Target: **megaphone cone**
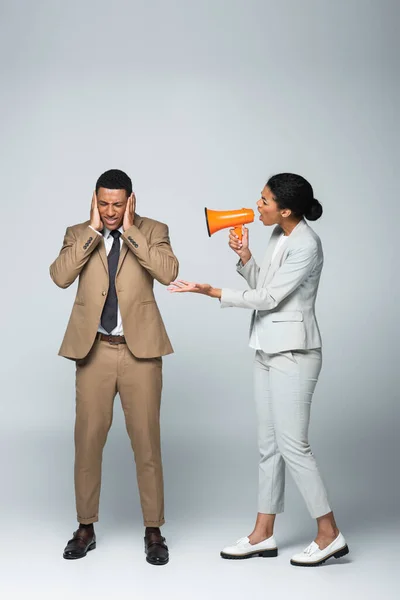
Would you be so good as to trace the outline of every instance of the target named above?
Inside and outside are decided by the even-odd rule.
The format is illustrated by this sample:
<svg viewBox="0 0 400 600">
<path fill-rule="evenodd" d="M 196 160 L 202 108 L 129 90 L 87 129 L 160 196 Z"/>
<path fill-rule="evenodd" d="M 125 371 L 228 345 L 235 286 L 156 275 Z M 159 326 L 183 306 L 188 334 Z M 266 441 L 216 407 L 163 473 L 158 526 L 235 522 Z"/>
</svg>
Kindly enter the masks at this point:
<svg viewBox="0 0 400 600">
<path fill-rule="evenodd" d="M 254 211 L 251 209 L 245 209 L 226 211 L 216 211 L 205 208 L 205 212 L 208 235 L 211 237 L 215 232 L 225 228 L 234 228 L 236 233 L 241 240 L 242 238 L 242 225 L 253 222 L 254 220 Z"/>
</svg>

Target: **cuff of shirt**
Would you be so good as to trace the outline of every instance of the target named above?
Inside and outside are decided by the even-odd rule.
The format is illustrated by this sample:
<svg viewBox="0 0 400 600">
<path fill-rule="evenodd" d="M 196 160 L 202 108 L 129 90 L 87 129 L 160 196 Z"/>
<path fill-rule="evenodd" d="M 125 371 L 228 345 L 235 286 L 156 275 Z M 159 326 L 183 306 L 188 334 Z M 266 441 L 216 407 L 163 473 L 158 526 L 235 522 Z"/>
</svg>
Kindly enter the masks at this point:
<svg viewBox="0 0 400 600">
<path fill-rule="evenodd" d="M 98 234 L 98 235 L 102 235 L 101 232 L 100 232 L 95 229 L 90 225 L 89 224 L 89 228 L 90 228 Z"/>
</svg>

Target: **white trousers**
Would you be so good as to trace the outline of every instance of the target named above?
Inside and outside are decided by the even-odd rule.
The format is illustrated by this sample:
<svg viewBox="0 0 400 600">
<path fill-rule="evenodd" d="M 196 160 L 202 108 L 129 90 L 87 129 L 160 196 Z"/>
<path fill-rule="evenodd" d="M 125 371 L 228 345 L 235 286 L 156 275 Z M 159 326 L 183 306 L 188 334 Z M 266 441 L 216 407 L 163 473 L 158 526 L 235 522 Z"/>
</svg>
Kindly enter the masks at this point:
<svg viewBox="0 0 400 600">
<path fill-rule="evenodd" d="M 308 441 L 308 434 L 312 397 L 322 365 L 321 349 L 300 351 L 289 351 L 276 354 L 267 354 L 258 350 L 255 357 L 254 374 L 255 397 L 258 422 L 258 439 L 260 456 L 259 469 L 259 498 L 258 509 L 259 513 L 274 514 L 284 511 L 285 466 L 286 464 L 305 501 L 312 518 L 317 518 L 331 512 L 326 490 Z"/>
</svg>

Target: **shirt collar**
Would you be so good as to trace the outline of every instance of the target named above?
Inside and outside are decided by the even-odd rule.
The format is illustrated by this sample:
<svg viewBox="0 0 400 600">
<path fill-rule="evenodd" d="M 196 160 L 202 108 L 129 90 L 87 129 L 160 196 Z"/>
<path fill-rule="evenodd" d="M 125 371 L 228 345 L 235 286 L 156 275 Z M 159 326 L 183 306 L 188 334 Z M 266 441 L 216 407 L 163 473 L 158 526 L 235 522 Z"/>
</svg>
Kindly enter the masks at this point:
<svg viewBox="0 0 400 600">
<path fill-rule="evenodd" d="M 104 238 L 107 239 L 110 235 L 111 231 L 107 229 L 104 225 L 103 231 L 102 233 Z M 121 234 L 124 232 L 122 224 L 121 227 L 117 229 L 120 231 Z"/>
</svg>

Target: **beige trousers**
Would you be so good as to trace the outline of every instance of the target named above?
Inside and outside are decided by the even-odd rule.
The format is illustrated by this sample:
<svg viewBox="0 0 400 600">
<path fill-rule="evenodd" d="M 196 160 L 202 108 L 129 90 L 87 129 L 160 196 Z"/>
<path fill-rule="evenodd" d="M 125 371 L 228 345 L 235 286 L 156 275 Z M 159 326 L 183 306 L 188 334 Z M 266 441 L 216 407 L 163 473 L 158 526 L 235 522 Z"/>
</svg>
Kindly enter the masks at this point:
<svg viewBox="0 0 400 600">
<path fill-rule="evenodd" d="M 136 465 L 137 479 L 144 522 L 145 526 L 161 526 L 164 522 L 164 502 L 159 420 L 162 383 L 162 358 L 138 359 L 132 355 L 126 344 L 113 345 L 108 342 L 97 340 L 86 359 L 76 361 L 76 412 L 75 435 L 75 487 L 77 515 L 79 523 L 88 524 L 98 521 L 99 501 L 101 482 L 102 453 L 112 421 L 114 397 L 119 393 L 125 417 L 126 426 L 134 453 Z"/>
</svg>

